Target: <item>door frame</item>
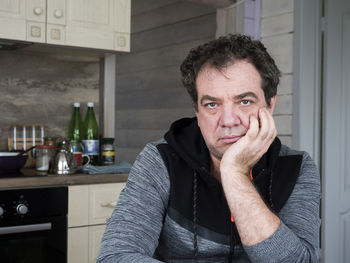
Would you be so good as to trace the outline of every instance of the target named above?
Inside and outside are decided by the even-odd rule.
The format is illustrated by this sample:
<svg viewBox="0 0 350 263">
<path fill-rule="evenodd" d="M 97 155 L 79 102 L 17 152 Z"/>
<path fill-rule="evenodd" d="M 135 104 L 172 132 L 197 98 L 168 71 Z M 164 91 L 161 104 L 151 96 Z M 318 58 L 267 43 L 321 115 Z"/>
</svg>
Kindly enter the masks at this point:
<svg viewBox="0 0 350 263">
<path fill-rule="evenodd" d="M 322 57 L 322 28 L 321 23 L 322 19 L 322 1 L 318 0 L 294 0 L 294 29 L 293 84 L 293 98 L 292 139 L 292 147 L 296 149 L 307 151 L 315 161 L 318 167 L 321 167 L 321 151 L 322 125 L 321 121 L 322 111 L 322 75 L 321 71 Z"/>
<path fill-rule="evenodd" d="M 322 75 L 323 67 L 323 34 L 324 30 L 323 7 L 323 0 L 294 0 L 294 45 L 293 50 L 294 54 L 293 71 L 293 99 L 292 140 L 292 147 L 296 149 L 307 151 L 315 161 L 320 173 L 322 182 L 322 115 L 323 73 Z M 321 245 L 320 256 L 320 262 L 324 262 L 324 251 Z M 320 231 L 321 241 L 325 238 L 321 227 Z M 324 210 L 324 202 L 321 202 L 321 210 Z M 322 192 L 321 201 L 324 200 L 324 192 Z M 324 218 L 322 218 L 322 225 L 324 225 Z"/>
</svg>

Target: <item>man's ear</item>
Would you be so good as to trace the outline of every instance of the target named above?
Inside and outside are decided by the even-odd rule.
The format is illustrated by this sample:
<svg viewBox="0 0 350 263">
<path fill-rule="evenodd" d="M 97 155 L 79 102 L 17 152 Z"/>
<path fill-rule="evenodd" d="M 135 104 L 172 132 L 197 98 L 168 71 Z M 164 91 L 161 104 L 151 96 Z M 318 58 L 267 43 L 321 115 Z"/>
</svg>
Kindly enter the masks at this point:
<svg viewBox="0 0 350 263">
<path fill-rule="evenodd" d="M 270 106 L 267 107 L 267 108 L 270 112 L 272 114 L 274 110 L 277 96 L 276 95 L 274 96 L 270 99 Z"/>
</svg>

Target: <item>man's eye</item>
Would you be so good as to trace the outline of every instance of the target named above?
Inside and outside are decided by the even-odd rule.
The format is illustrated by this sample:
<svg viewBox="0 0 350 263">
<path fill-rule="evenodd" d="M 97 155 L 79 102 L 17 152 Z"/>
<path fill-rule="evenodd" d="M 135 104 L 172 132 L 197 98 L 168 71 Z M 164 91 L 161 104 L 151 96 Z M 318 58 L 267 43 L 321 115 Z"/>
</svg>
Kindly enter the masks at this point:
<svg viewBox="0 0 350 263">
<path fill-rule="evenodd" d="M 249 105 L 250 105 L 250 101 L 248 100 L 243 100 L 242 99 L 241 104 L 246 106 Z"/>
<path fill-rule="evenodd" d="M 217 103 L 211 102 L 212 103 L 207 103 L 206 106 L 211 109 L 214 109 L 217 105 Z"/>
</svg>

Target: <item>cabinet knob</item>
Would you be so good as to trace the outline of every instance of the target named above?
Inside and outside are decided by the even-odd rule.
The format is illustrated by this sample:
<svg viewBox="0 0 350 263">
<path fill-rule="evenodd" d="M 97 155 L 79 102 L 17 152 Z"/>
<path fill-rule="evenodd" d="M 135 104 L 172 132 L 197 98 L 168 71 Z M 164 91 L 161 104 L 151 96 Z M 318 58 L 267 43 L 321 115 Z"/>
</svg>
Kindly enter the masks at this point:
<svg viewBox="0 0 350 263">
<path fill-rule="evenodd" d="M 63 11 L 60 9 L 58 9 L 54 11 L 54 16 L 57 18 L 61 18 L 63 15 Z"/>
<path fill-rule="evenodd" d="M 38 16 L 42 14 L 43 10 L 41 7 L 35 7 L 37 8 L 33 8 L 35 9 L 33 10 L 35 15 L 39 15 Z"/>
</svg>

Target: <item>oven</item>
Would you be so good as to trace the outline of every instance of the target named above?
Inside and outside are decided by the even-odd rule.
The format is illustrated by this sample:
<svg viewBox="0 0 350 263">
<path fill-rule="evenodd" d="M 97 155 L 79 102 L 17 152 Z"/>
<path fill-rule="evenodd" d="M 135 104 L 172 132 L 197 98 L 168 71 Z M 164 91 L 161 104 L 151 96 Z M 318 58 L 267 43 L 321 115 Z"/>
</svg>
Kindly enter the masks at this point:
<svg viewBox="0 0 350 263">
<path fill-rule="evenodd" d="M 63 263 L 67 262 L 67 222 L 68 200 L 68 191 L 67 187 L 49 187 L 45 188 L 0 190 L 0 262 L 7 263 Z"/>
</svg>

